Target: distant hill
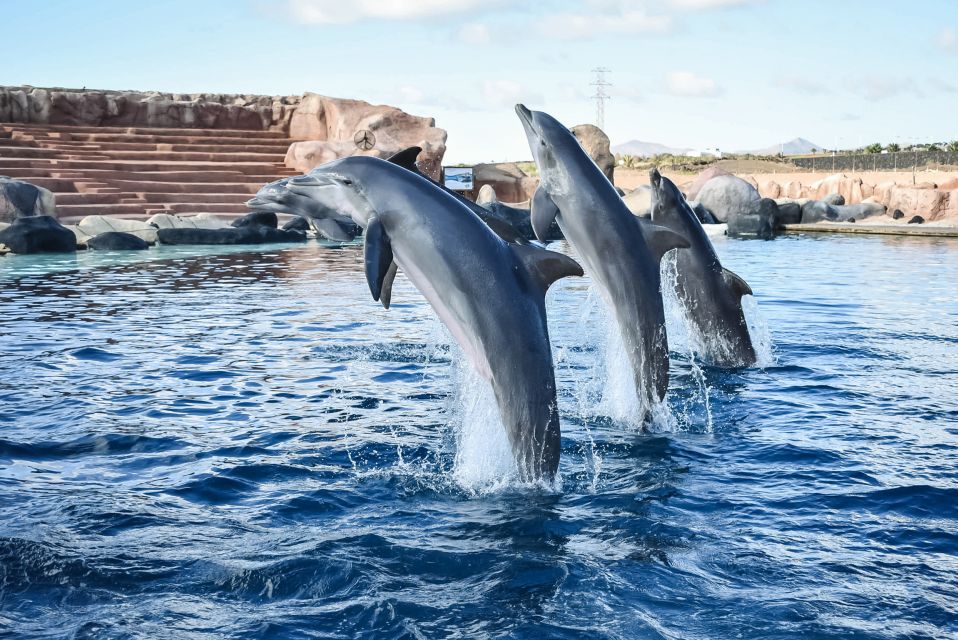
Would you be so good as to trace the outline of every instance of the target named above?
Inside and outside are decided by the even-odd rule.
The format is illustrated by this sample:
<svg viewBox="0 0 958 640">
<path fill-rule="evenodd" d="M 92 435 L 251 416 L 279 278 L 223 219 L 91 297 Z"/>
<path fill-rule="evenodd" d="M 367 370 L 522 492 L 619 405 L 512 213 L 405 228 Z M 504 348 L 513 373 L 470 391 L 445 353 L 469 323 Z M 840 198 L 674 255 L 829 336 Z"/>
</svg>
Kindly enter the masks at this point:
<svg viewBox="0 0 958 640">
<path fill-rule="evenodd" d="M 611 150 L 613 154 L 619 154 L 636 156 L 641 157 L 649 157 L 661 154 L 684 155 L 692 151 L 691 149 L 675 148 L 657 143 L 632 140 L 618 145 L 612 146 Z"/>
<path fill-rule="evenodd" d="M 756 155 L 777 155 L 782 152 L 785 155 L 804 155 L 812 153 L 812 150 L 822 151 L 824 147 L 800 137 L 789 141 L 760 149 L 745 151 L 741 153 L 750 153 Z"/>
</svg>

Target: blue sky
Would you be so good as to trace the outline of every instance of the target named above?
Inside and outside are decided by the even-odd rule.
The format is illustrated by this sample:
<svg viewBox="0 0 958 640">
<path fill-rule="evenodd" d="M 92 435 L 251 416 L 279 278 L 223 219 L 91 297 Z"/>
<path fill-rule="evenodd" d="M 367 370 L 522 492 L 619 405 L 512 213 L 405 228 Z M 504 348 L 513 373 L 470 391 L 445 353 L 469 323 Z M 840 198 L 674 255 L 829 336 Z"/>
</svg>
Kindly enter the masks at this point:
<svg viewBox="0 0 958 640">
<path fill-rule="evenodd" d="M 396 105 L 415 114 L 433 116 L 449 133 L 447 161 L 460 162 L 525 159 L 530 155 L 512 105 L 517 101 L 548 111 L 569 125 L 594 121 L 590 68 L 602 65 L 611 69 L 605 128 L 614 143 L 637 139 L 684 147 L 754 148 L 801 136 L 827 147 L 847 147 L 874 142 L 958 140 L 958 0 L 564 0 L 520 3 L 501 0 L 211 0 L 130 1 L 0 0 L 4 26 L 0 84 L 176 91 L 299 94 L 306 91 Z"/>
</svg>

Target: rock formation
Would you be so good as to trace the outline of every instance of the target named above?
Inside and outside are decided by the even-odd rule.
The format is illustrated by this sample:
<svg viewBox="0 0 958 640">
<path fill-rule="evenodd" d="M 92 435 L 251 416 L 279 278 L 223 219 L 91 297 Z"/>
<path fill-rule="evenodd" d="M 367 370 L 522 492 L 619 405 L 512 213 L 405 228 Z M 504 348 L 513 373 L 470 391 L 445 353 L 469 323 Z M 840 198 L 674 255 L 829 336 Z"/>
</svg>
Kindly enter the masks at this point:
<svg viewBox="0 0 958 640">
<path fill-rule="evenodd" d="M 573 126 L 571 130 L 583 148 L 610 181 L 614 183 L 614 175 L 615 159 L 610 150 L 610 142 L 608 136 L 597 126 L 590 124 Z"/>
<path fill-rule="evenodd" d="M 531 176 L 522 171 L 516 163 L 502 163 L 498 164 L 479 164 L 474 167 L 474 187 L 480 190 L 485 185 L 491 185 L 499 201 L 513 203 L 521 203 L 531 199 L 539 182 L 537 177 Z"/>
<path fill-rule="evenodd" d="M 75 235 L 51 216 L 26 216 L 17 218 L 0 232 L 0 243 L 14 253 L 21 254 L 48 253 L 69 253 L 75 251 L 77 244 Z"/>
<path fill-rule="evenodd" d="M 737 215 L 749 215 L 757 212 L 761 198 L 757 190 L 749 183 L 737 177 L 729 175 L 719 175 L 707 181 L 698 192 L 695 199 L 709 210 L 719 222 L 729 222 L 730 217 Z"/>
<path fill-rule="evenodd" d="M 286 165 L 299 171 L 306 172 L 318 165 L 348 155 L 370 155 L 386 158 L 413 145 L 423 149 L 417 160 L 420 170 L 434 179 L 439 179 L 446 140 L 446 132 L 436 127 L 433 118 L 413 116 L 391 106 L 370 104 L 364 101 L 333 98 L 307 92 L 295 110 L 289 122 L 289 137 L 304 140 L 292 144 L 287 154 Z M 357 132 L 370 131 L 376 140 L 370 150 L 360 149 L 354 141 Z"/>
<path fill-rule="evenodd" d="M 11 222 L 18 217 L 38 215 L 45 215 L 56 216 L 55 197 L 49 190 L 29 183 L 0 175 L 0 222 Z"/>
</svg>

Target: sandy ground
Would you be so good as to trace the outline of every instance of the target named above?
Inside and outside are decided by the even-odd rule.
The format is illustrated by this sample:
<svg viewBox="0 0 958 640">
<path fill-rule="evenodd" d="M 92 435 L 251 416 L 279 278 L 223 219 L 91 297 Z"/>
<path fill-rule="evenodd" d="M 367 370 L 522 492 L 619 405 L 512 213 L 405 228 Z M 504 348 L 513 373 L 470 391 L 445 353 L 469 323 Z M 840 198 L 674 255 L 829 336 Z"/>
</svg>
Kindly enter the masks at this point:
<svg viewBox="0 0 958 640">
<path fill-rule="evenodd" d="M 911 171 L 857 172 L 853 175 L 861 178 L 864 183 L 875 185 L 885 182 L 896 182 L 900 184 L 910 184 L 914 183 L 930 182 L 938 184 L 948 179 L 958 177 L 958 170 L 946 171 L 924 171 L 920 170 L 913 175 Z M 791 181 L 799 181 L 806 185 L 829 176 L 831 172 L 794 172 L 790 171 L 772 172 L 766 171 L 756 172 L 732 172 L 742 177 L 751 176 L 760 184 L 773 180 L 781 184 Z M 615 185 L 627 190 L 648 184 L 648 170 L 629 170 L 617 167 L 615 171 Z M 661 169 L 661 173 L 680 186 L 693 180 L 696 174 L 673 171 L 666 167 Z M 852 175 L 849 171 L 845 175 Z"/>
</svg>

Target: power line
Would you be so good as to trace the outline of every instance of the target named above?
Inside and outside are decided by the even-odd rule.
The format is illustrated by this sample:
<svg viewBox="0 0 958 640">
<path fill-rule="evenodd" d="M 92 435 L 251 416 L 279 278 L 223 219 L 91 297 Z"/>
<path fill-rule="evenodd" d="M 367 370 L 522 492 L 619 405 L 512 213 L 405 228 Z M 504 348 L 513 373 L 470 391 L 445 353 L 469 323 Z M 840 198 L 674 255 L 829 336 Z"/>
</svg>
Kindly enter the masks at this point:
<svg viewBox="0 0 958 640">
<path fill-rule="evenodd" d="M 590 70 L 594 75 L 594 81 L 589 85 L 595 87 L 595 92 L 592 98 L 595 102 L 596 108 L 596 126 L 604 131 L 605 109 L 605 103 L 610 97 L 606 91 L 606 87 L 613 86 L 605 80 L 605 74 L 612 71 L 604 67 L 597 67 Z"/>
</svg>

